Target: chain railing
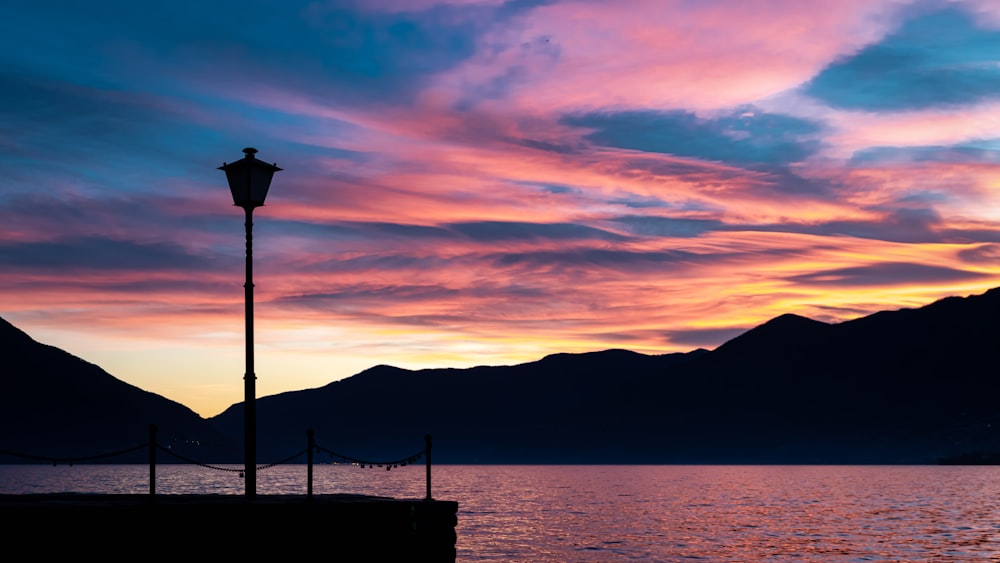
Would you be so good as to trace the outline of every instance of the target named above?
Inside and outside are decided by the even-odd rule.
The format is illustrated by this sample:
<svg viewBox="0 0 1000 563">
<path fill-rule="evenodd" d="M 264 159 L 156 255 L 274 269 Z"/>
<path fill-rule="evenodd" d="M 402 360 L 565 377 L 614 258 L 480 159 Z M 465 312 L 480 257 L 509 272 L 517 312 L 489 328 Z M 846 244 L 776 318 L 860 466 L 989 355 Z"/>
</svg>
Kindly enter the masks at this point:
<svg viewBox="0 0 1000 563">
<path fill-rule="evenodd" d="M 121 450 L 91 455 L 75 457 L 51 457 L 20 453 L 0 449 L 0 455 L 50 463 L 53 465 L 70 465 L 120 456 L 149 447 L 147 443 Z"/>
<path fill-rule="evenodd" d="M 424 500 L 433 500 L 431 493 L 431 454 L 432 440 L 430 434 L 425 435 L 425 448 L 411 455 L 386 461 L 379 461 L 359 458 L 340 453 L 316 444 L 314 430 L 307 431 L 307 448 L 276 462 L 257 466 L 256 470 L 265 470 L 281 465 L 287 464 L 304 455 L 307 457 L 307 497 L 311 500 L 313 496 L 313 478 L 314 452 L 321 452 L 326 454 L 337 463 L 348 463 L 365 468 L 385 467 L 387 471 L 395 468 L 413 464 L 423 458 L 425 462 L 426 495 Z M 149 495 L 156 496 L 156 479 L 157 451 L 162 451 L 183 462 L 213 470 L 239 473 L 242 478 L 245 469 L 219 466 L 199 461 L 181 454 L 157 442 L 157 425 L 149 425 L 149 442 L 120 450 L 86 456 L 72 457 L 49 457 L 15 452 L 0 449 L 0 455 L 49 463 L 53 465 L 70 465 L 115 457 L 148 448 L 149 452 Z"/>
</svg>

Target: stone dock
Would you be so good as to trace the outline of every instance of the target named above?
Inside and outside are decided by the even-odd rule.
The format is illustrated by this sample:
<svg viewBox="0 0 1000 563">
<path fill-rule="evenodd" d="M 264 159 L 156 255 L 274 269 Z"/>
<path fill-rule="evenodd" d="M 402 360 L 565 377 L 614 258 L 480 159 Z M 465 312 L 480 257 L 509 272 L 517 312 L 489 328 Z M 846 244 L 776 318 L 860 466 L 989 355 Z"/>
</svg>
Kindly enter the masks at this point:
<svg viewBox="0 0 1000 563">
<path fill-rule="evenodd" d="M 254 499 L 233 495 L 140 495 L 63 493 L 0 495 L 0 510 L 7 552 L 39 556 L 94 556 L 117 558 L 180 559 L 243 556 L 259 559 L 297 557 L 342 561 L 388 561 L 455 562 L 458 502 L 433 500 L 412 500 L 345 494 L 317 495 L 259 495 Z"/>
</svg>

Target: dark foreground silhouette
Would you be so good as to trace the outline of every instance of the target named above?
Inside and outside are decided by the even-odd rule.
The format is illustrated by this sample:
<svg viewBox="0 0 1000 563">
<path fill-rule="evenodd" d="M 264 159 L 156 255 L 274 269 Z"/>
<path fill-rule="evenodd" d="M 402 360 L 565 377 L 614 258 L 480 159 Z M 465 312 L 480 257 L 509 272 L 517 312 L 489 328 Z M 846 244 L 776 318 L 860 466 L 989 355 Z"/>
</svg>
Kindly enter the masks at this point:
<svg viewBox="0 0 1000 563">
<path fill-rule="evenodd" d="M 618 350 L 579 354 L 557 354 L 524 365 L 411 371 L 381 365 L 320 388 L 258 398 L 258 460 L 264 464 L 302 449 L 309 428 L 335 448 L 360 457 L 377 457 L 388 451 L 406 451 L 428 432 L 435 437 L 437 463 L 933 463 L 975 453 L 988 460 L 1000 447 L 994 429 L 1000 424 L 994 398 L 1000 395 L 1000 378 L 995 378 L 1000 326 L 1000 288 L 981 295 L 947 298 L 920 308 L 881 312 L 848 322 L 828 324 L 793 315 L 779 316 L 712 350 L 653 356 Z M 73 454 L 114 449 L 124 443 L 141 443 L 148 423 L 158 424 L 162 439 L 200 460 L 240 462 L 243 419 L 240 403 L 206 421 L 183 406 L 121 382 L 94 365 L 37 342 L 6 322 L 0 322 L 0 350 L 4 365 L 0 382 L 0 450 Z"/>
<path fill-rule="evenodd" d="M 225 560 L 234 556 L 311 560 L 320 555 L 325 559 L 344 561 L 402 561 L 455 562 L 457 503 L 440 501 L 400 500 L 351 495 L 322 495 L 307 499 L 302 496 L 259 496 L 252 502 L 234 495 L 166 495 L 153 498 L 143 495 L 59 495 L 0 495 L 0 515 L 5 523 L 6 548 L 14 552 L 30 552 L 52 557 L 81 557 L 88 554 L 141 559 L 160 557 L 203 560 Z"/>
</svg>

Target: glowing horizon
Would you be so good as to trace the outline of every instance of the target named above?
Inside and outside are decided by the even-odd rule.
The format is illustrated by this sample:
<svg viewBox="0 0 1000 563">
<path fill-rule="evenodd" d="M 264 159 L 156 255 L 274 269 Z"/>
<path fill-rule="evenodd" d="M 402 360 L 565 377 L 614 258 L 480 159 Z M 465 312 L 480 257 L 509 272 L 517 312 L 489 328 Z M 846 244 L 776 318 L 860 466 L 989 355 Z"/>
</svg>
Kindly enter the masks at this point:
<svg viewBox="0 0 1000 563">
<path fill-rule="evenodd" d="M 257 395 L 319 387 L 382 363 L 410 369 L 522 363 L 553 353 L 621 348 L 655 354 L 710 348 L 783 313 L 837 323 L 881 310 L 923 306 L 945 296 L 979 294 L 1000 284 L 1000 9 L 985 0 L 766 2 L 581 1 L 515 2 L 468 0 L 286 2 L 251 6 L 227 1 L 144 6 L 108 1 L 101 10 L 67 1 L 60 9 L 28 5 L 10 8 L 3 29 L 0 161 L 0 316 L 37 339 L 96 363 L 116 377 L 211 416 L 243 400 L 243 219 L 217 166 L 241 158 L 245 145 L 282 167 L 254 221 Z"/>
</svg>

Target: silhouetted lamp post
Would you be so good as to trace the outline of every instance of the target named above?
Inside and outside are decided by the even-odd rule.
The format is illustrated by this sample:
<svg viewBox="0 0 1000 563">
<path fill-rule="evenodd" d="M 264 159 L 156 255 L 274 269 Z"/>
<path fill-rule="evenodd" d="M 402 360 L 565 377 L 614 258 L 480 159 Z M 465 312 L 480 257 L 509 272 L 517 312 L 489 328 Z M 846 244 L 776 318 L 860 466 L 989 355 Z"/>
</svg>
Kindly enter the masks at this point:
<svg viewBox="0 0 1000 563">
<path fill-rule="evenodd" d="M 253 346 L 253 293 L 252 270 L 252 214 L 254 207 L 263 206 L 274 173 L 281 170 L 276 164 L 268 164 L 255 158 L 257 150 L 253 148 L 244 148 L 244 159 L 228 164 L 224 163 L 219 169 L 225 171 L 235 205 L 245 209 L 246 248 L 245 315 L 245 335 L 246 358 L 244 416 L 244 454 L 245 494 L 247 498 L 256 498 L 256 426 L 255 381 Z"/>
</svg>

